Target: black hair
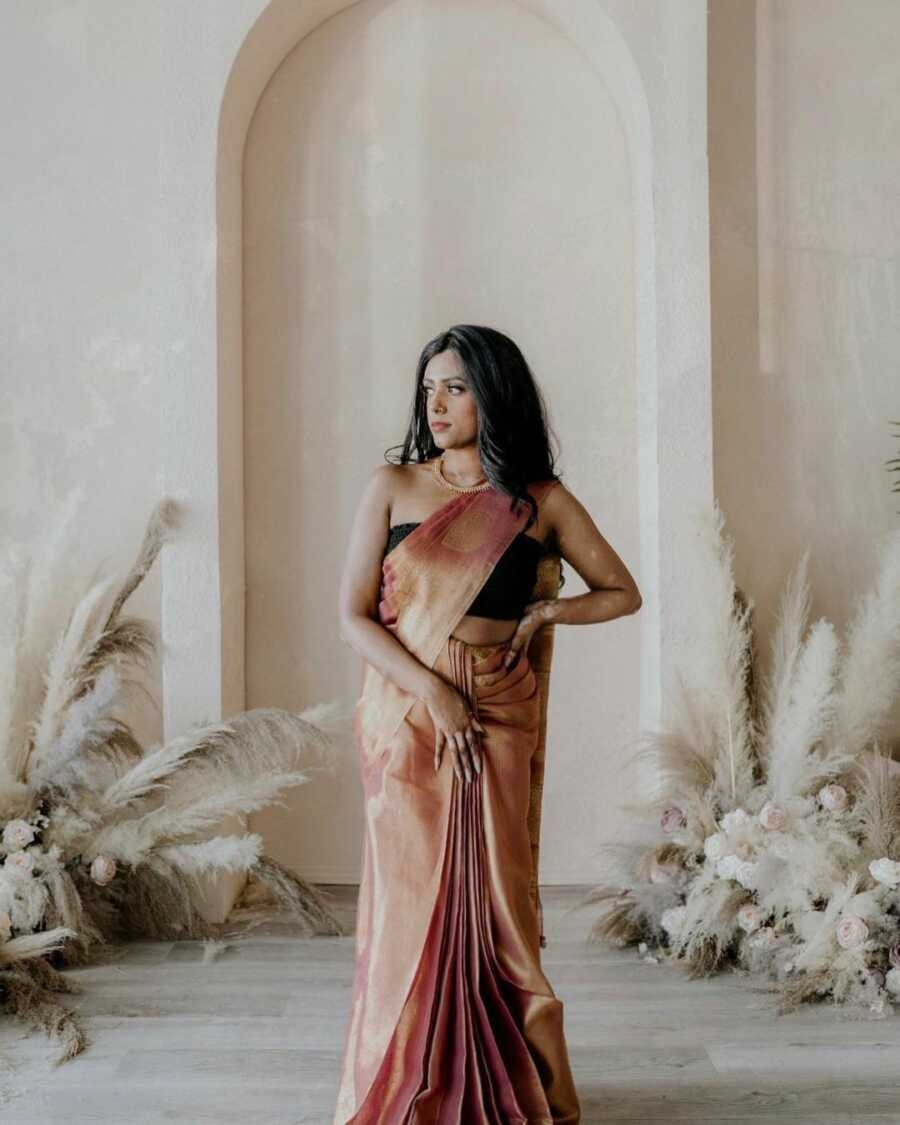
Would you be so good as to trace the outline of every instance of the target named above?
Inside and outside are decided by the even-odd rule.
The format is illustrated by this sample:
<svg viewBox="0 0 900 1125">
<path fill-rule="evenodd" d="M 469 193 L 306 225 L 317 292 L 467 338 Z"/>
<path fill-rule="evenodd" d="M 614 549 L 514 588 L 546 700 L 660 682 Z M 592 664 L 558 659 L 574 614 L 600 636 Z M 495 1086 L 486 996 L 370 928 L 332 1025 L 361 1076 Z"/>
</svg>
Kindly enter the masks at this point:
<svg viewBox="0 0 900 1125">
<path fill-rule="evenodd" d="M 525 487 L 528 483 L 550 479 L 560 481 L 550 444 L 550 431 L 544 399 L 531 370 L 520 349 L 512 339 L 495 328 L 459 323 L 431 339 L 422 350 L 416 368 L 414 393 L 409 426 L 402 446 L 391 446 L 384 457 L 393 464 L 422 463 L 440 454 L 442 450 L 435 443 L 428 423 L 426 397 L 422 383 L 426 366 L 433 356 L 448 350 L 454 351 L 461 361 L 478 408 L 477 446 L 480 460 L 486 477 L 494 487 L 512 497 L 511 511 L 519 500 L 525 503 L 533 510 L 527 528 L 537 519 L 537 505 Z M 396 449 L 401 449 L 399 461 L 392 461 L 387 454 Z"/>
</svg>

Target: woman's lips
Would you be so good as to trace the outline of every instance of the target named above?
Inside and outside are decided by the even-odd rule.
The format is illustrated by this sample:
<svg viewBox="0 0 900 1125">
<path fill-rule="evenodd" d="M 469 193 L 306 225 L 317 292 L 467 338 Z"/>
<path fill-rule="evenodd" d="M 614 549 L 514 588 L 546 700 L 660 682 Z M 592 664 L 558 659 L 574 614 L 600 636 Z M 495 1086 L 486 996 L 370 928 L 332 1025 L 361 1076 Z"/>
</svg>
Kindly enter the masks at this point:
<svg viewBox="0 0 900 1125">
<path fill-rule="evenodd" d="M 436 422 L 432 422 L 432 430 L 442 430 L 446 429 L 450 427 L 450 423 Z"/>
</svg>

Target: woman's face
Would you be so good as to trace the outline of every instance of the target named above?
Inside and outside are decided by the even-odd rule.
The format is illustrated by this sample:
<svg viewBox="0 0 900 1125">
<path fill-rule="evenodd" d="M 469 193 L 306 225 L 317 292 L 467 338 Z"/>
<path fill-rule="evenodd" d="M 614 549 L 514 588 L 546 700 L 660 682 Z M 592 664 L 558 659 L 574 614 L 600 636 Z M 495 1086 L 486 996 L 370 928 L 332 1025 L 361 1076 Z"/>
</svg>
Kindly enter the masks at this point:
<svg viewBox="0 0 900 1125">
<path fill-rule="evenodd" d="M 422 381 L 423 392 L 426 402 L 427 419 L 435 444 L 442 450 L 474 444 L 477 434 L 477 406 L 461 361 L 454 351 L 448 350 L 434 355 L 426 366 Z M 435 428 L 435 423 L 447 423 L 446 428 Z"/>
</svg>

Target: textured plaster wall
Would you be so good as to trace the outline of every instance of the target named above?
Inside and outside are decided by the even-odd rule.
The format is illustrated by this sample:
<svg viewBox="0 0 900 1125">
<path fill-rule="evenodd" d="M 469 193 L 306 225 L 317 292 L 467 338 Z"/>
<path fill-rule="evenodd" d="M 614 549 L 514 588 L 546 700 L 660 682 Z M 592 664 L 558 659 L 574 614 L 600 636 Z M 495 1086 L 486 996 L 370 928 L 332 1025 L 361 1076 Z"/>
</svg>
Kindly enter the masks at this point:
<svg viewBox="0 0 900 1125">
<path fill-rule="evenodd" d="M 301 38 L 346 6 L 338 0 L 241 0 L 133 5 L 36 1 L 7 16 L 0 73 L 7 104 L 17 109 L 4 117 L 4 148 L 13 170 L 0 184 L 4 217 L 3 335 L 4 523 L 16 536 L 27 538 L 73 481 L 81 482 L 89 499 L 80 554 L 89 566 L 104 554 L 126 566 L 157 496 L 168 491 L 187 505 L 185 529 L 133 607 L 161 620 L 165 643 L 160 683 L 163 716 L 146 716 L 147 733 L 176 734 L 192 722 L 231 712 L 244 704 L 242 385 L 241 159 L 247 127 L 266 84 Z M 562 34 L 586 58 L 614 99 L 629 160 L 633 260 L 640 560 L 635 567 L 646 598 L 641 615 L 641 714 L 656 717 L 683 647 L 691 640 L 690 535 L 686 513 L 710 495 L 705 118 L 705 6 L 696 1 L 530 3 L 518 5 L 546 23 L 548 40 Z M 581 107 L 585 128 L 593 128 L 594 106 Z M 349 831 L 335 819 L 335 835 Z"/>
<path fill-rule="evenodd" d="M 900 418 L 900 381 L 895 374 L 900 343 L 900 221 L 896 204 L 900 173 L 900 7 L 876 0 L 857 6 L 827 0 L 721 1 L 710 8 L 710 65 L 711 238 L 716 491 L 735 539 L 738 580 L 756 601 L 761 656 L 765 659 L 785 578 L 806 547 L 810 549 L 811 618 L 826 616 L 842 629 L 873 578 L 878 537 L 897 526 L 897 503 L 884 462 L 898 453 L 888 420 Z"/>
<path fill-rule="evenodd" d="M 406 428 L 417 351 L 440 328 L 458 321 L 496 324 L 521 342 L 544 388 L 561 443 L 563 476 L 634 571 L 640 572 L 633 243 L 629 160 L 620 118 L 601 77 L 571 42 L 508 0 L 488 3 L 402 1 L 348 9 L 304 39 L 271 79 L 251 124 L 244 166 L 245 394 L 245 487 L 247 562 L 247 704 L 292 707 L 334 697 L 351 704 L 360 688 L 360 658 L 340 642 L 336 618 L 339 579 L 351 520 L 365 480 Z M 640 628 L 635 617 L 597 628 L 557 630 L 544 808 L 542 869 L 546 878 L 567 881 L 585 877 L 598 842 L 617 832 L 619 787 L 604 784 L 639 719 Z M 362 803 L 355 749 L 347 745 L 331 775 L 299 788 L 286 807 L 254 815 L 252 823 L 278 857 L 330 882 L 356 879 L 362 838 Z M 568 567 L 565 597 L 587 588 Z M 582 107 L 591 106 L 591 128 L 585 131 Z"/>
</svg>

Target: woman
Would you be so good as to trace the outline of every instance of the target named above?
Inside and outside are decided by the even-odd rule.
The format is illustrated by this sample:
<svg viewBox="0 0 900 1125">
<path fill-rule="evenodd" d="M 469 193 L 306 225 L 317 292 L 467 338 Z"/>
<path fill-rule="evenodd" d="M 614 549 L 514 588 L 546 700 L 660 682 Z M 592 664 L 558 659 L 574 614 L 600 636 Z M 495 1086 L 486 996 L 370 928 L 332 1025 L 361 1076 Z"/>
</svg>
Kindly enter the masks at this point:
<svg viewBox="0 0 900 1125">
<path fill-rule="evenodd" d="M 363 690 L 353 718 L 364 793 L 366 825 L 357 921 L 353 999 L 334 1125 L 569 1125 L 582 1119 L 563 1034 L 562 1007 L 540 967 L 542 932 L 537 885 L 534 760 L 543 760 L 544 701 L 530 642 L 542 625 L 599 623 L 637 610 L 642 602 L 634 580 L 587 513 L 554 472 L 542 399 L 525 359 L 513 340 L 490 328 L 460 324 L 428 342 L 417 365 L 413 414 L 399 463 L 377 467 L 364 492 L 353 526 L 340 593 L 341 634 L 365 661 Z M 578 597 L 533 599 L 540 563 L 558 556 L 571 563 L 590 589 Z"/>
</svg>

